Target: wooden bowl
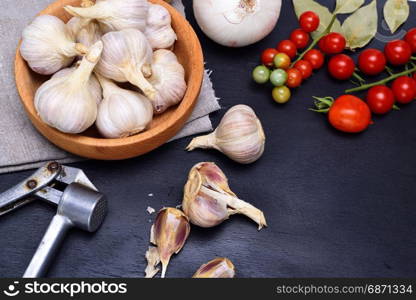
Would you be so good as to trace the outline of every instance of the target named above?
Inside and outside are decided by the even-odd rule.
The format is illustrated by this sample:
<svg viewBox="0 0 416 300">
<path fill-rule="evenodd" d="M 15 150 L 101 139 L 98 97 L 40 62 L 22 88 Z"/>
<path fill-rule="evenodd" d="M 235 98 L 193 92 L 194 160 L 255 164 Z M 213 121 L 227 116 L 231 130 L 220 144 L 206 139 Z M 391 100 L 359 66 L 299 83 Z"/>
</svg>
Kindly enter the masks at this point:
<svg viewBox="0 0 416 300">
<path fill-rule="evenodd" d="M 182 128 L 189 117 L 197 101 L 203 79 L 204 67 L 202 49 L 196 34 L 186 19 L 167 3 L 161 0 L 150 0 L 150 2 L 161 5 L 168 9 L 172 17 L 172 25 L 178 37 L 174 51 L 185 70 L 188 88 L 182 102 L 161 115 L 155 117 L 147 131 L 131 137 L 116 139 L 101 139 L 95 126 L 80 135 L 67 134 L 63 133 L 45 124 L 37 114 L 34 105 L 34 96 L 38 87 L 45 81 L 50 77 L 38 75 L 31 70 L 20 54 L 20 43 L 16 52 L 15 63 L 15 75 L 16 85 L 24 107 L 33 125 L 50 141 L 59 147 L 82 157 L 105 160 L 117 160 L 135 157 L 151 151 L 160 146 L 170 139 Z M 58 0 L 39 13 L 54 15 L 67 22 L 71 16 L 63 10 L 63 6 L 68 5 L 80 6 L 81 0 Z"/>
</svg>

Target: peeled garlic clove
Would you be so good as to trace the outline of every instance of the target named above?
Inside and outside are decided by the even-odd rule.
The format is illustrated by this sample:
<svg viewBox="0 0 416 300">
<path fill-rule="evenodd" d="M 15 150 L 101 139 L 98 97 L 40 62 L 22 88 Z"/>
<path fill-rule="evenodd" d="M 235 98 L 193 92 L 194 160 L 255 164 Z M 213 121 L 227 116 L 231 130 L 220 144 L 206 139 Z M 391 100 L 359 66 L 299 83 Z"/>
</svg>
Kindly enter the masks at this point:
<svg viewBox="0 0 416 300">
<path fill-rule="evenodd" d="M 94 97 L 89 87 L 90 78 L 94 68 L 100 57 L 103 47 L 102 42 L 97 42 L 94 46 L 90 48 L 89 52 L 83 59 L 80 65 L 76 70 L 61 77 L 59 75 L 43 83 L 37 91 L 34 98 L 35 107 L 41 119 L 47 124 L 65 133 L 79 133 L 84 131 L 88 128 L 95 122 L 97 114 L 97 101 Z"/>
<path fill-rule="evenodd" d="M 146 129 L 152 120 L 153 116 L 153 108 L 149 100 L 139 93 L 124 89 L 121 88 L 109 80 L 99 75 L 97 75 L 103 89 L 104 98 L 99 107 L 96 124 L 99 131 L 105 138 L 118 138 L 127 137 L 138 133 Z"/>
<path fill-rule="evenodd" d="M 207 263 L 202 265 L 196 272 L 193 276 L 193 278 L 234 278 L 235 274 L 235 268 L 233 264 L 229 259 L 225 258 L 217 258 L 212 260 Z"/>
<path fill-rule="evenodd" d="M 75 56 L 85 54 L 87 49 L 83 45 L 75 43 L 75 38 L 62 21 L 58 17 L 47 15 L 42 15 L 35 18 L 33 22 L 24 29 L 22 39 L 22 43 L 20 48 L 20 52 L 22 56 L 28 63 L 31 69 L 39 74 L 48 75 L 52 74 L 65 67 L 71 64 Z"/>
<path fill-rule="evenodd" d="M 150 77 L 152 73 L 151 68 L 152 56 L 153 52 L 151 47 L 143 33 L 138 30 L 132 29 L 126 29 L 116 32 L 109 32 L 102 37 L 102 41 L 104 45 L 104 50 L 101 59 L 96 68 L 96 72 L 105 77 L 120 82 L 129 82 L 139 88 L 149 99 L 153 100 L 157 92 L 151 83 L 144 77 Z"/>
<path fill-rule="evenodd" d="M 212 133 L 208 135 L 194 138 L 188 146 L 186 150 L 191 151 L 198 148 L 206 149 L 213 148 L 223 153 L 231 159 L 242 164 L 249 164 L 258 160 L 263 155 L 265 144 L 265 135 L 260 121 L 253 110 L 249 106 L 243 105 L 236 105 L 227 111 L 216 130 Z"/>
<path fill-rule="evenodd" d="M 172 51 L 161 49 L 154 52 L 153 56 L 152 71 L 152 75 L 149 79 L 149 81 L 158 92 L 152 102 L 156 114 L 162 113 L 172 106 L 182 101 L 187 88 L 187 85 L 185 79 L 185 71 L 182 65 L 178 61 L 176 56 Z"/>
<path fill-rule="evenodd" d="M 171 16 L 167 9 L 160 5 L 154 4 L 150 4 L 147 20 L 147 25 L 144 33 L 149 41 L 153 49 L 164 49 L 171 48 L 177 39 L 176 33 L 174 31 L 171 26 Z"/>
<path fill-rule="evenodd" d="M 171 256 L 180 252 L 184 245 L 190 233 L 190 225 L 187 216 L 181 211 L 175 208 L 165 208 L 158 212 L 154 225 L 152 227 L 151 242 L 157 246 L 158 251 L 162 265 L 162 273 L 161 278 L 165 277 L 167 267 L 169 263 Z"/>
<path fill-rule="evenodd" d="M 96 4 L 90 7 L 82 7 L 64 6 L 65 10 L 72 15 L 85 18 L 95 19 L 99 21 L 102 26 L 103 32 L 117 31 L 130 28 L 144 31 L 146 26 L 146 22 L 149 4 L 146 0 L 101 0 L 96 2 Z"/>
<path fill-rule="evenodd" d="M 184 195 L 182 205 L 183 210 L 191 222 L 197 226 L 209 228 L 218 225 L 229 218 L 232 214 L 241 214 L 245 215 L 257 223 L 259 230 L 267 225 L 263 212 L 252 205 L 242 200 L 238 199 L 236 195 L 230 189 L 228 185 L 228 181 L 225 175 L 220 168 L 213 163 L 207 162 L 203 162 L 194 166 L 189 173 L 188 180 L 184 188 Z"/>
</svg>

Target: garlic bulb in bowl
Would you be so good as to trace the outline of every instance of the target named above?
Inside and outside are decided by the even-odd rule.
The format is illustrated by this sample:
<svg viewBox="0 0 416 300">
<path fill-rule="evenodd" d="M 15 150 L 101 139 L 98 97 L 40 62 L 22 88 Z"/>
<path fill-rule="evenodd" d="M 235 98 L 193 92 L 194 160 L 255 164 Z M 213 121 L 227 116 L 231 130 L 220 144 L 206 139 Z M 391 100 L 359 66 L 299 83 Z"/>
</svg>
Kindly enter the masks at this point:
<svg viewBox="0 0 416 300">
<path fill-rule="evenodd" d="M 85 19 L 77 17 L 72 17 L 66 24 L 67 28 L 73 33 L 75 37 L 77 42 L 80 43 L 86 47 L 90 47 L 94 44 L 101 39 L 102 33 L 99 26 L 97 22 L 90 19 Z"/>
<path fill-rule="evenodd" d="M 55 16 L 47 15 L 42 15 L 35 18 L 33 22 L 24 29 L 22 37 L 22 43 L 20 48 L 20 52 L 22 56 L 27 62 L 31 69 L 36 72 L 43 75 L 50 75 L 65 67 L 70 65 L 73 61 L 75 56 L 85 54 L 87 50 L 82 44 L 76 44 L 74 35 L 69 31 L 64 22 Z"/>
<path fill-rule="evenodd" d="M 95 122 L 97 114 L 97 103 L 93 96 L 89 86 L 90 78 L 94 68 L 100 57 L 103 47 L 102 42 L 97 42 L 89 51 L 87 55 L 83 58 L 81 63 L 76 70 L 61 77 L 57 76 L 43 83 L 36 92 L 34 102 L 36 110 L 43 122 L 63 132 L 75 134 L 83 132 Z"/>
<path fill-rule="evenodd" d="M 158 92 L 152 102 L 156 114 L 163 113 L 168 108 L 178 103 L 182 100 L 187 88 L 187 85 L 185 81 L 185 72 L 183 66 L 179 63 L 175 54 L 172 51 L 161 49 L 154 52 L 153 56 L 152 71 L 152 75 L 149 79 L 150 82 Z"/>
<path fill-rule="evenodd" d="M 124 89 L 121 88 L 111 81 L 97 74 L 97 76 L 103 89 L 104 98 L 99 107 L 96 124 L 99 131 L 105 138 L 118 138 L 127 137 L 138 133 L 146 129 L 152 120 L 153 116 L 153 109 L 149 100 L 139 93 Z"/>
<path fill-rule="evenodd" d="M 206 35 L 219 44 L 230 47 L 243 47 L 258 42 L 269 34 L 275 27 L 280 15 L 281 5 L 281 0 L 208 0 L 193 0 L 194 15 L 199 26 Z"/>
<path fill-rule="evenodd" d="M 153 49 L 164 49 L 171 48 L 175 42 L 177 38 L 176 34 L 171 26 L 171 16 L 167 9 L 160 5 L 154 4 L 150 4 L 147 20 L 147 25 L 144 33 L 149 41 Z"/>
</svg>

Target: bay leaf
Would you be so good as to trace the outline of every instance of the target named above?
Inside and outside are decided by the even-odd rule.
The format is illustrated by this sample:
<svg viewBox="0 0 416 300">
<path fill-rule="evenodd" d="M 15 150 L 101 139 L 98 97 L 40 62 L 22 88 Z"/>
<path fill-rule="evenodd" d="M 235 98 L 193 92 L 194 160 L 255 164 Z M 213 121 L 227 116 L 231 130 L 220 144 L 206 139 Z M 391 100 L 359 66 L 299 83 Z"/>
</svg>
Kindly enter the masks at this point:
<svg viewBox="0 0 416 300">
<path fill-rule="evenodd" d="M 384 17 L 392 33 L 395 33 L 398 28 L 404 23 L 405 23 L 409 16 L 409 10 L 410 12 L 408 1 L 406 0 L 387 0 L 387 1 L 384 7 Z"/>
<path fill-rule="evenodd" d="M 329 25 L 332 19 L 333 14 L 329 10 L 328 8 L 320 4 L 313 0 L 293 0 L 294 10 L 299 20 L 300 15 L 307 11 L 312 11 L 316 13 L 320 18 L 320 24 L 317 30 L 311 34 L 314 39 L 315 38 L 324 32 Z M 337 18 L 332 27 L 332 32 L 342 33 L 342 29 L 341 24 Z"/>
<path fill-rule="evenodd" d="M 352 13 L 354 12 L 364 4 L 365 0 L 337 0 L 336 6 L 335 13 L 340 14 L 347 14 Z"/>
<path fill-rule="evenodd" d="M 345 20 L 342 26 L 343 33 L 347 41 L 347 48 L 352 50 L 357 48 L 361 48 L 368 44 L 375 36 L 377 32 L 378 22 L 377 1 L 373 0 L 370 4 L 359 9 Z"/>
</svg>

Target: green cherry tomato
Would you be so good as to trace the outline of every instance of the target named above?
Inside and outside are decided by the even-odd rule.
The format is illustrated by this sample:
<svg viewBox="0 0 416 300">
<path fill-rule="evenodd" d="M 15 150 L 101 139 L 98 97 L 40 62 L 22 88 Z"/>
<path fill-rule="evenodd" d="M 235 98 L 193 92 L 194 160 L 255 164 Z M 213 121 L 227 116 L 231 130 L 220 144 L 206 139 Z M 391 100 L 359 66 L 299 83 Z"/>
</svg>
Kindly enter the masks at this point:
<svg viewBox="0 0 416 300">
<path fill-rule="evenodd" d="M 287 72 L 282 69 L 276 69 L 271 73 L 270 78 L 271 83 L 275 86 L 279 86 L 278 87 L 282 86 L 286 83 L 288 76 L 287 77 Z"/>
<path fill-rule="evenodd" d="M 274 60 L 274 66 L 277 68 L 284 69 L 284 70 L 288 69 L 291 63 L 291 59 L 290 58 L 287 54 L 283 53 L 279 53 L 275 55 Z"/>
<path fill-rule="evenodd" d="M 272 92 L 272 94 L 274 101 L 280 104 L 282 104 L 286 103 L 290 100 L 291 94 L 291 92 L 289 88 L 285 86 L 281 86 L 279 87 L 275 87 Z"/>
<path fill-rule="evenodd" d="M 252 73 L 252 76 L 255 82 L 260 84 L 264 84 L 268 82 L 270 78 L 270 71 L 266 66 L 262 65 L 260 65 L 255 68 Z"/>
</svg>

